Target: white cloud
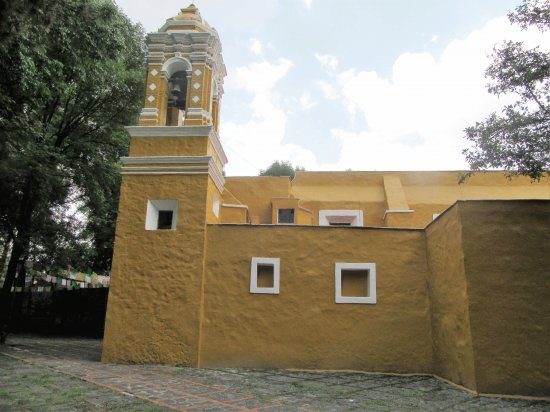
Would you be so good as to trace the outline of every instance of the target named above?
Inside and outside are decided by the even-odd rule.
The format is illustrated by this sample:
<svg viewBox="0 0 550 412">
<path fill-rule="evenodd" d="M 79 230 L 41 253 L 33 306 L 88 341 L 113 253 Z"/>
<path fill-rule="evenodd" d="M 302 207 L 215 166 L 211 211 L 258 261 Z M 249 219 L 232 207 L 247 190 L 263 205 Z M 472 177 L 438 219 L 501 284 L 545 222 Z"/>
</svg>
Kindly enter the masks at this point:
<svg viewBox="0 0 550 412">
<path fill-rule="evenodd" d="M 437 43 L 439 39 L 439 35 L 435 34 L 430 37 L 430 42 L 433 43 Z"/>
<path fill-rule="evenodd" d="M 260 168 L 265 168 L 275 160 L 288 160 L 292 163 L 302 165 L 310 169 L 315 168 L 315 157 L 311 151 L 294 144 L 283 144 L 288 116 L 279 104 L 279 96 L 274 90 L 279 81 L 285 77 L 294 64 L 288 59 L 279 59 L 275 62 L 264 61 L 259 63 L 252 63 L 247 66 L 238 67 L 233 71 L 229 71 L 227 87 L 235 90 L 231 92 L 247 92 L 250 99 L 248 107 L 251 112 L 251 119 L 243 123 L 224 122 L 219 126 L 223 144 L 226 149 L 231 160 L 227 166 L 228 175 L 257 175 Z M 306 103 L 312 103 L 305 98 Z"/>
<path fill-rule="evenodd" d="M 317 101 L 314 101 L 311 97 L 311 96 L 308 92 L 304 92 L 300 97 L 298 101 L 300 105 L 303 110 L 308 110 L 317 105 Z"/>
<path fill-rule="evenodd" d="M 338 85 L 329 83 L 321 80 L 317 81 L 316 82 L 316 83 L 319 87 L 324 97 L 330 100 L 334 100 L 338 98 L 339 94 L 337 89 Z"/>
<path fill-rule="evenodd" d="M 256 38 L 252 38 L 249 42 L 249 49 L 253 54 L 260 55 L 263 53 L 263 50 L 261 42 L 257 39 Z"/>
<path fill-rule="evenodd" d="M 313 0 L 304 0 L 304 3 L 306 7 L 308 10 L 312 8 L 312 6 Z"/>
<path fill-rule="evenodd" d="M 363 115 L 368 126 L 368 131 L 358 132 L 339 128 L 331 131 L 332 136 L 342 145 L 338 162 L 323 168 L 351 169 L 457 169 L 467 167 L 460 150 L 467 144 L 463 138 L 463 129 L 482 119 L 492 111 L 499 110 L 505 100 L 488 94 L 485 86 L 487 82 L 483 74 L 490 61 L 488 56 L 494 45 L 506 38 L 524 40 L 530 44 L 550 44 L 548 33 L 543 35 L 536 31 L 522 31 L 511 27 L 505 18 L 491 20 L 480 30 L 472 32 L 467 38 L 451 42 L 437 59 L 429 53 L 405 53 L 399 56 L 394 63 L 391 78 L 385 78 L 372 71 L 352 69 L 331 75 L 332 83 L 318 82 L 325 96 L 332 99 L 338 97 L 352 118 Z"/>
<path fill-rule="evenodd" d="M 322 67 L 331 71 L 335 71 L 336 70 L 338 65 L 338 62 L 337 58 L 329 54 L 323 54 L 315 53 L 314 55 L 316 59 L 320 62 Z"/>
</svg>

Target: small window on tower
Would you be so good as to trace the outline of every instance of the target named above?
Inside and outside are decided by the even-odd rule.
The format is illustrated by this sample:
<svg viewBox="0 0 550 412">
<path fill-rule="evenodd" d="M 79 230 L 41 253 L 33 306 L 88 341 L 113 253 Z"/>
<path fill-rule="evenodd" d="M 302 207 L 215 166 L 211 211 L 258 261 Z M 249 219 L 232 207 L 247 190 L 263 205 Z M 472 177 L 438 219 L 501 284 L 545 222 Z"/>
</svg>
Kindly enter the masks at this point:
<svg viewBox="0 0 550 412">
<path fill-rule="evenodd" d="M 172 199 L 161 199 L 156 200 L 148 200 L 147 205 L 145 228 L 147 230 L 175 230 L 176 228 L 178 208 L 178 200 Z"/>
<path fill-rule="evenodd" d="M 294 215 L 295 210 L 293 209 L 278 209 L 278 223 L 281 224 L 295 224 Z"/>
<path fill-rule="evenodd" d="M 172 229 L 173 211 L 171 210 L 159 210 L 158 215 L 158 225 L 157 229 L 161 230 Z"/>
</svg>

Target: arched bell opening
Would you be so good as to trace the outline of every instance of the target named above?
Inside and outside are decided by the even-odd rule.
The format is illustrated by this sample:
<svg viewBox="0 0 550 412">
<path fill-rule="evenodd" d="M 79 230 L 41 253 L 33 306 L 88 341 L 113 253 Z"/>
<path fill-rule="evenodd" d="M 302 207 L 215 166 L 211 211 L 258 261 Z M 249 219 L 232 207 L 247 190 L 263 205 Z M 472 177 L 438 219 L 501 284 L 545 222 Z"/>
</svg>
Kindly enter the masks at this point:
<svg viewBox="0 0 550 412">
<path fill-rule="evenodd" d="M 179 56 L 168 59 L 163 65 L 161 69 L 162 76 L 165 82 L 163 85 L 160 106 L 162 120 L 159 124 L 169 126 L 179 126 L 183 125 L 187 108 L 188 90 L 188 82 L 191 77 L 191 63 L 186 59 Z"/>
<path fill-rule="evenodd" d="M 185 115 L 187 95 L 187 75 L 186 71 L 176 71 L 168 80 L 168 96 L 167 103 L 166 126 L 179 126 L 183 125 Z"/>
</svg>

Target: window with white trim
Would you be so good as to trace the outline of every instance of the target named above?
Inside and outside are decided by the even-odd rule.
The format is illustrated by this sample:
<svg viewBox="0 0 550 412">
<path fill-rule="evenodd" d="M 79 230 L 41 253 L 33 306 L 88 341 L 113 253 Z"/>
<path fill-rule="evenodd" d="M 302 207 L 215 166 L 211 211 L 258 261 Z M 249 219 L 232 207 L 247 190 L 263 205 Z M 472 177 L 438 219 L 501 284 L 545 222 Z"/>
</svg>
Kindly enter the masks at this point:
<svg viewBox="0 0 550 412">
<path fill-rule="evenodd" d="M 335 268 L 335 303 L 342 303 L 376 304 L 376 267 L 375 263 L 336 263 Z"/>
<path fill-rule="evenodd" d="M 250 293 L 261 294 L 279 294 L 280 268 L 280 258 L 271 258 L 253 257 L 251 263 L 250 286 Z"/>
<path fill-rule="evenodd" d="M 148 200 L 147 207 L 145 229 L 148 230 L 175 230 L 176 228 L 178 205 L 178 200 Z"/>
<path fill-rule="evenodd" d="M 319 226 L 363 226 L 363 210 L 319 210 Z"/>
</svg>

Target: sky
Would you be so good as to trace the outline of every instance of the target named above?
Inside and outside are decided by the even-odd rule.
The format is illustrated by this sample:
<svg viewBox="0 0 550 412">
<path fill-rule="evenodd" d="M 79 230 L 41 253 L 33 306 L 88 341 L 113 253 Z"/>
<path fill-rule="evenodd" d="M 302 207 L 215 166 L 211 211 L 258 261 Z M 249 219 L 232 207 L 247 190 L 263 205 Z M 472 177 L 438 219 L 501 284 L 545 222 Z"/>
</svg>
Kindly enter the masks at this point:
<svg viewBox="0 0 550 412">
<path fill-rule="evenodd" d="M 286 160 L 310 170 L 461 170 L 469 168 L 461 152 L 469 144 L 464 138 L 464 128 L 484 119 L 489 113 L 500 110 L 513 96 L 496 97 L 487 93 L 484 72 L 491 60 L 489 56 L 494 46 L 505 40 L 523 41 L 529 46 L 550 47 L 550 32 L 543 34 L 535 30 L 523 31 L 509 23 L 506 14 L 520 4 L 519 0 L 194 0 L 201 14 L 219 32 L 227 72 L 221 104 L 220 137 L 229 161 L 225 169 L 228 176 L 256 175 L 276 160 Z M 180 0 L 114 0 L 132 21 L 142 24 L 146 32 L 153 32 L 190 3 Z"/>
</svg>

